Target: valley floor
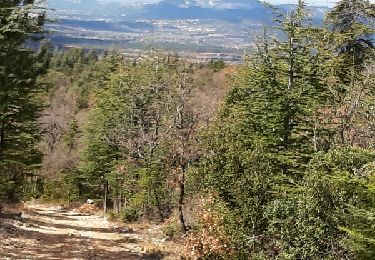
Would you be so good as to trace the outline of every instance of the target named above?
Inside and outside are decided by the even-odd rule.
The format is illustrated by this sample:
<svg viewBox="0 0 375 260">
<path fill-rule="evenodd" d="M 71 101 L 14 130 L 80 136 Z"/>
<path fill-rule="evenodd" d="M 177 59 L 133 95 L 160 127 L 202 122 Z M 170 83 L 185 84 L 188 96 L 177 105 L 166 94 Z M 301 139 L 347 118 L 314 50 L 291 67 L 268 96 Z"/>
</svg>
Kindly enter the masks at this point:
<svg viewBox="0 0 375 260">
<path fill-rule="evenodd" d="M 56 206 L 34 205 L 27 205 L 27 210 L 20 216 L 16 214 L 10 214 L 3 216 L 0 225 L 0 259 L 130 259 L 178 259 L 169 250 L 174 247 L 167 240 L 166 242 L 157 226 L 139 225 L 141 224 L 124 227 L 120 227 L 115 223 L 110 222 L 99 216 L 84 214 L 73 211 L 65 211 Z"/>
</svg>

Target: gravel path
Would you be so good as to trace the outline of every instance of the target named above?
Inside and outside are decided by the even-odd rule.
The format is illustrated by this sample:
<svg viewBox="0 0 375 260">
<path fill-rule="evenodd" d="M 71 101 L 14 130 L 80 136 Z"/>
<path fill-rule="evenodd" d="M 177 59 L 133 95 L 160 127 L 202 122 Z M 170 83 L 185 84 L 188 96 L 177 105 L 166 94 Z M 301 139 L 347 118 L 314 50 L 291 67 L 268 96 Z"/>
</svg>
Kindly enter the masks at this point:
<svg viewBox="0 0 375 260">
<path fill-rule="evenodd" d="M 56 207 L 51 207 L 39 205 L 30 205 L 27 213 L 23 213 L 19 219 L 17 216 L 3 220 L 3 224 L 0 225 L 0 259 L 121 259 L 164 259 L 162 255 L 163 249 L 168 247 L 160 234 L 160 230 L 153 228 L 133 228 L 125 227 L 120 228 L 98 216 L 86 215 L 71 211 L 63 211 Z M 165 259 L 178 259 L 168 255 L 164 252 Z"/>
</svg>

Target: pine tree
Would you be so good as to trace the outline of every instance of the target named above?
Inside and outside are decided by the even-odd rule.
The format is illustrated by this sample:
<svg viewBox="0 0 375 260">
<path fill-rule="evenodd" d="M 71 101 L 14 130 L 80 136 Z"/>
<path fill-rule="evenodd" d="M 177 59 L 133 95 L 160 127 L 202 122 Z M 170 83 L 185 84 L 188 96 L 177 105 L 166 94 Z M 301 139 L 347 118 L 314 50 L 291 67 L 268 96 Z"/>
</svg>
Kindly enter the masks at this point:
<svg viewBox="0 0 375 260">
<path fill-rule="evenodd" d="M 249 57 L 249 61 L 236 78 L 214 125 L 208 133 L 207 144 L 207 163 L 204 168 L 209 180 L 208 185 L 224 204 L 225 208 L 227 225 L 238 252 L 243 258 L 263 256 L 267 258 L 280 257 L 302 259 L 316 258 L 330 253 L 330 249 L 322 247 L 310 238 L 313 234 L 307 235 L 308 229 L 294 229 L 291 222 L 309 213 L 301 209 L 301 215 L 291 215 L 293 210 L 298 210 L 297 206 L 303 206 L 300 182 L 304 177 L 308 165 L 315 153 L 329 148 L 326 141 L 331 133 L 328 125 L 320 124 L 323 118 L 321 114 L 331 97 L 330 91 L 325 84 L 327 50 L 319 40 L 325 31 L 312 27 L 307 18 L 304 3 L 300 0 L 298 6 L 283 19 L 277 29 L 282 40 L 269 40 L 267 34 L 259 44 L 257 53 Z M 278 219 L 276 212 L 287 213 Z M 274 250 L 265 250 L 265 248 L 274 248 Z"/>
<path fill-rule="evenodd" d="M 327 21 L 328 25 L 336 35 L 335 40 L 336 41 L 335 46 L 340 54 L 347 56 L 347 63 L 350 64 L 354 63 L 357 72 L 361 68 L 361 64 L 368 58 L 368 52 L 375 47 L 373 38 L 375 18 L 375 5 L 368 0 L 340 0 L 335 6 L 327 15 Z"/>
<path fill-rule="evenodd" d="M 24 47 L 26 42 L 31 36 L 35 37 L 43 31 L 44 11 L 33 5 L 34 1 L 3 1 L 0 5 L 0 105 L 0 180 L 1 187 L 0 191 L 10 199 L 16 199 L 19 193 L 21 194 L 23 182 L 27 174 L 32 175 L 34 167 L 40 162 L 39 152 L 37 152 L 36 145 L 38 138 L 38 128 L 36 121 L 38 106 L 36 94 L 38 87 L 36 79 L 39 74 L 44 72 L 48 62 L 48 58 L 46 59 L 46 52 L 42 49 L 40 56 L 36 55 L 30 50 Z"/>
</svg>

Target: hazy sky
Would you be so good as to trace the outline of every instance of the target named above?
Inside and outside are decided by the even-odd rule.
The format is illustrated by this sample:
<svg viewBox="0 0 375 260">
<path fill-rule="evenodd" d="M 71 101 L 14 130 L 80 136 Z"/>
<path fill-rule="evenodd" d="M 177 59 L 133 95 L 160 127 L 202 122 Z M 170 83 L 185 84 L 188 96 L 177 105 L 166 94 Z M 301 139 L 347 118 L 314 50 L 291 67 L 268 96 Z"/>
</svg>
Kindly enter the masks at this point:
<svg viewBox="0 0 375 260">
<path fill-rule="evenodd" d="M 338 0 L 306 0 L 307 4 L 312 5 L 318 5 L 331 6 Z M 111 2 L 109 1 L 116 2 L 132 3 L 141 2 L 157 2 L 161 0 L 99 0 L 97 1 L 102 1 Z M 296 0 L 269 0 L 267 1 L 273 4 L 280 4 L 291 3 L 295 3 L 298 1 Z"/>
<path fill-rule="evenodd" d="M 309 5 L 315 5 L 329 6 L 333 6 L 335 2 L 339 1 L 337 0 L 306 0 L 306 3 Z M 97 1 L 116 2 L 132 3 L 143 2 L 157 2 L 161 0 L 99 0 Z M 266 0 L 269 2 L 273 4 L 278 4 L 293 3 L 297 3 L 298 0 Z M 369 1 L 375 3 L 375 0 L 371 0 Z"/>
</svg>

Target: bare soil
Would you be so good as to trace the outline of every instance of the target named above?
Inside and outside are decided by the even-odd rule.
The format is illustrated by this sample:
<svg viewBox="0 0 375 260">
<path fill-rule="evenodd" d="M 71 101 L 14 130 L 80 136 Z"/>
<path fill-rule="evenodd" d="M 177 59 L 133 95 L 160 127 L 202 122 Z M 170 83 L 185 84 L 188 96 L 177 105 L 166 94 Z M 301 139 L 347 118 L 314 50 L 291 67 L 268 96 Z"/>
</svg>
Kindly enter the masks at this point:
<svg viewBox="0 0 375 260">
<path fill-rule="evenodd" d="M 13 213 L 5 213 L 0 220 L 0 259 L 122 259 L 177 259 L 176 246 L 172 242 L 166 241 L 158 226 L 144 225 L 140 224 L 124 226 L 108 221 L 100 216 L 85 214 L 73 211 L 64 210 L 60 207 L 34 204 L 28 204 L 23 210 L 23 214 Z"/>
</svg>

